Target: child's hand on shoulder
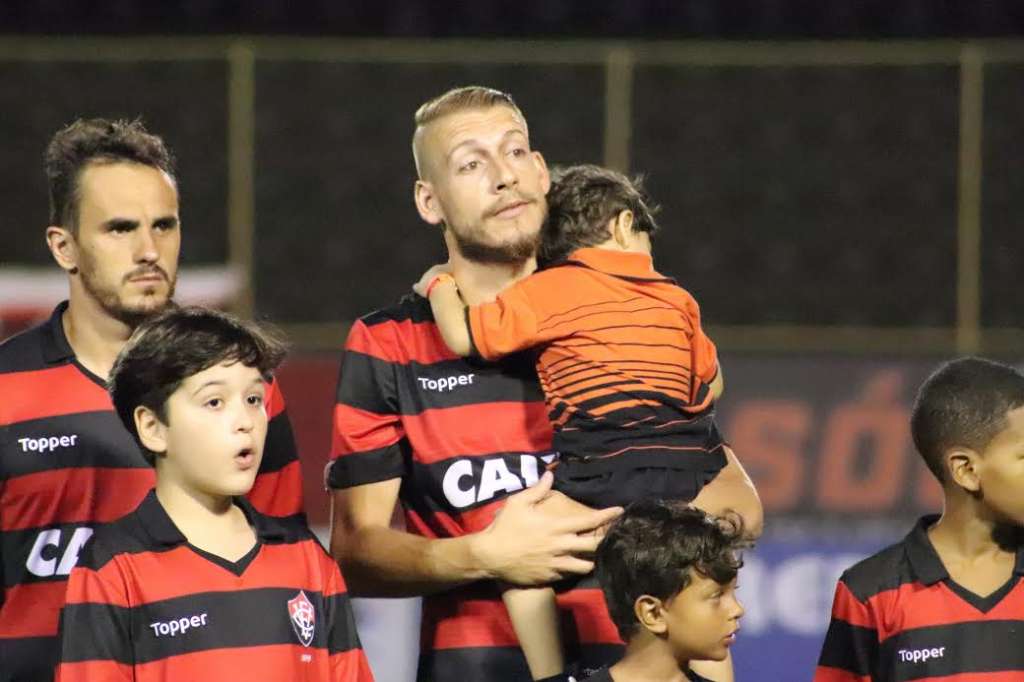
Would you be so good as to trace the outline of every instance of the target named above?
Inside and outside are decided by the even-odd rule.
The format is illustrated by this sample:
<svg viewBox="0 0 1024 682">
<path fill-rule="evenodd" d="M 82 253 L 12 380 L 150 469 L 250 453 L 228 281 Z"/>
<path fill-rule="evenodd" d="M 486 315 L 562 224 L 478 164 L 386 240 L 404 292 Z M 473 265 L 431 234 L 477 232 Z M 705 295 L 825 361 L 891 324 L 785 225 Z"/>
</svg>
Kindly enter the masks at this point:
<svg viewBox="0 0 1024 682">
<path fill-rule="evenodd" d="M 427 288 L 436 276 L 443 274 L 451 274 L 451 268 L 450 263 L 444 263 L 433 266 L 425 272 L 418 282 L 413 285 L 413 291 L 418 295 L 426 297 Z"/>
</svg>

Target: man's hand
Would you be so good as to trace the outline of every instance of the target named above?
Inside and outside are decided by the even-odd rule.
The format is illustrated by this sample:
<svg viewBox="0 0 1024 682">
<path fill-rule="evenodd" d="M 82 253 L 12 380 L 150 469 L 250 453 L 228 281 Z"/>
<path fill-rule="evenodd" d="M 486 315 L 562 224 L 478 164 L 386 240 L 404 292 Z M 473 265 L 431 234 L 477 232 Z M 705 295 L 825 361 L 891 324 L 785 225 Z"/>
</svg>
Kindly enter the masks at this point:
<svg viewBox="0 0 1024 682">
<path fill-rule="evenodd" d="M 586 574 L 593 570 L 593 562 L 576 555 L 593 553 L 600 541 L 600 536 L 592 532 L 622 514 L 621 506 L 598 510 L 587 509 L 578 513 L 569 514 L 548 512 L 541 503 L 551 495 L 560 495 L 551 491 L 553 475 L 546 471 L 538 483 L 529 489 L 509 497 L 490 525 L 475 537 L 474 553 L 489 577 L 518 585 L 534 585 L 552 582 L 568 574 Z"/>
<path fill-rule="evenodd" d="M 426 297 L 426 289 L 436 276 L 444 273 L 451 274 L 451 267 L 449 263 L 444 263 L 433 266 L 427 270 L 417 283 L 413 285 L 413 291 L 420 296 Z"/>
</svg>

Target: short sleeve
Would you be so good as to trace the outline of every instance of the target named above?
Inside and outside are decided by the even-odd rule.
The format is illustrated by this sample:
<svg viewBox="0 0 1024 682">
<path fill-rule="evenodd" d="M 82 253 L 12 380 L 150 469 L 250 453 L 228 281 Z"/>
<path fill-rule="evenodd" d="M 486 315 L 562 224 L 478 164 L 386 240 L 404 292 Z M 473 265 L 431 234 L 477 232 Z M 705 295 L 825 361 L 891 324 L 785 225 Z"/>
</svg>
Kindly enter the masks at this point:
<svg viewBox="0 0 1024 682">
<path fill-rule="evenodd" d="M 126 587 L 115 564 L 112 560 L 99 570 L 80 566 L 72 570 L 67 587 L 65 605 L 61 613 L 59 625 L 59 655 L 56 679 L 60 682 L 110 682 L 133 679 L 134 652 L 132 643 L 130 613 Z"/>
<path fill-rule="evenodd" d="M 388 350 L 389 346 L 377 337 L 378 329 L 357 320 L 349 333 L 340 370 L 332 422 L 332 446 L 325 479 L 328 488 L 337 489 L 383 481 L 404 476 L 406 467 L 404 453 L 404 431 L 399 413 L 395 369 L 396 360 Z"/>
<path fill-rule="evenodd" d="M 838 583 L 834 599 L 830 624 L 825 638 L 813 682 L 866 682 L 871 679 L 878 662 L 878 632 L 873 613 L 869 606 L 856 597 L 842 579 Z"/>
<path fill-rule="evenodd" d="M 701 323 L 699 306 L 693 297 L 687 294 L 687 310 L 691 318 L 693 329 L 693 336 L 691 340 L 692 356 L 692 366 L 697 376 L 706 384 L 710 384 L 718 374 L 719 369 L 717 351 L 716 346 L 704 331 Z"/>
</svg>

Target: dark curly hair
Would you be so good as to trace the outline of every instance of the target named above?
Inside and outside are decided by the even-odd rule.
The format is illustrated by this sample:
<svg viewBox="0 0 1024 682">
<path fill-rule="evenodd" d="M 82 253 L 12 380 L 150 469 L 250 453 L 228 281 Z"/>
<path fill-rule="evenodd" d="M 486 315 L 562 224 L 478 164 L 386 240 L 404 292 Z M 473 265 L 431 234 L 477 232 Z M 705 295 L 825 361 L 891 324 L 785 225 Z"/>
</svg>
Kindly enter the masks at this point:
<svg viewBox="0 0 1024 682">
<path fill-rule="evenodd" d="M 552 265 L 565 260 L 577 249 L 601 244 L 610 237 L 607 223 L 624 210 L 630 210 L 634 215 L 633 230 L 654 234 L 659 229 L 654 217 L 660 208 L 653 205 L 643 186 L 642 178 L 638 176 L 631 179 L 621 173 L 595 165 L 583 164 L 553 170 L 552 184 L 548 194 L 548 217 L 544 227 L 538 259 L 542 266 Z"/>
<path fill-rule="evenodd" d="M 51 225 L 60 225 L 75 233 L 77 226 L 79 197 L 79 182 L 82 171 L 91 163 L 131 162 L 154 167 L 167 173 L 175 182 L 174 159 L 161 138 L 148 132 L 140 120 L 113 120 L 94 118 L 76 121 L 57 132 L 50 141 L 45 154 L 45 170 L 49 187 L 50 210 L 49 219 Z"/>
<path fill-rule="evenodd" d="M 692 571 L 724 585 L 734 579 L 743 563 L 738 551 L 744 544 L 742 519 L 737 515 L 715 517 L 684 503 L 659 500 L 639 500 L 628 507 L 620 518 L 614 522 L 601 542 L 596 553 L 596 573 L 603 590 L 611 617 L 623 639 L 628 641 L 640 626 L 633 611 L 636 600 L 645 594 L 667 601 L 686 588 L 692 580 Z"/>
</svg>

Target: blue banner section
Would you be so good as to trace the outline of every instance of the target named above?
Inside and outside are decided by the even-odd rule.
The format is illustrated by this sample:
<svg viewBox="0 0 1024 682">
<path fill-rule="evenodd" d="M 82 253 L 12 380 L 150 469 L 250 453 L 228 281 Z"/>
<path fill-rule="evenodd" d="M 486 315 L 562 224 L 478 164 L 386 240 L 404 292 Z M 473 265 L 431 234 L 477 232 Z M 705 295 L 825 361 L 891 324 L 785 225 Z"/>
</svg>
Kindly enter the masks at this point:
<svg viewBox="0 0 1024 682">
<path fill-rule="evenodd" d="M 755 549 L 746 553 L 744 566 L 739 575 L 739 594 L 746 611 L 741 623 L 741 631 L 733 650 L 736 681 L 795 682 L 811 680 L 828 623 L 836 580 L 846 568 L 901 538 L 910 527 L 909 522 L 905 531 L 895 527 L 853 534 L 850 527 L 836 526 L 829 531 L 817 530 L 814 536 L 764 538 Z"/>
</svg>

